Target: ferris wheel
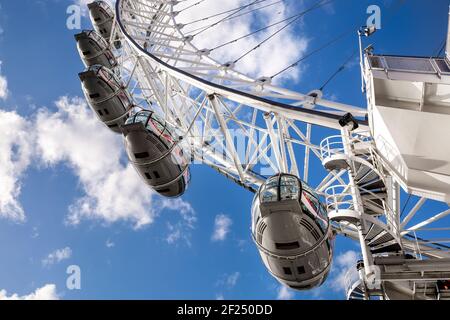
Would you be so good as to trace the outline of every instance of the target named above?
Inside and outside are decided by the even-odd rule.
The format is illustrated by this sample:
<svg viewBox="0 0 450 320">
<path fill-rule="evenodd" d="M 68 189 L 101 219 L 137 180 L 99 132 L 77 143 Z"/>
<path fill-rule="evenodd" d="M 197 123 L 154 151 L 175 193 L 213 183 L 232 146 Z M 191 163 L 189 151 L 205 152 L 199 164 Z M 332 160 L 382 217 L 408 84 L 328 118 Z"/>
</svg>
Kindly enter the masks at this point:
<svg viewBox="0 0 450 320">
<path fill-rule="evenodd" d="M 333 0 L 323 0 L 260 26 L 212 48 L 197 47 L 196 40 L 210 32 L 217 32 L 223 23 L 231 23 L 273 8 L 284 1 L 266 0 L 247 1 L 233 8 L 187 20 L 186 14 L 213 0 L 117 0 L 115 9 L 102 0 L 88 4 L 94 31 L 85 31 L 75 36 L 80 54 L 87 69 L 79 74 L 86 97 L 95 114 L 110 130 L 123 135 L 128 156 L 144 182 L 165 197 L 177 197 L 184 193 L 190 182 L 190 167 L 194 162 L 209 166 L 227 179 L 256 194 L 253 203 L 248 205 L 252 213 L 252 237 L 270 274 L 282 283 L 294 289 L 307 290 L 323 284 L 331 268 L 335 237 L 343 235 L 360 243 L 362 259 L 347 276 L 347 299 L 450 299 L 450 269 L 449 224 L 444 220 L 449 214 L 450 191 L 449 168 L 431 170 L 429 161 L 426 170 L 404 157 L 405 133 L 396 133 L 389 121 L 398 110 L 410 123 L 424 115 L 403 107 L 406 102 L 413 104 L 411 84 L 423 83 L 422 94 L 418 110 L 437 121 L 450 115 L 441 109 L 446 102 L 435 98 L 447 91 L 450 67 L 446 58 L 413 58 L 375 55 L 370 47 L 361 51 L 361 71 L 368 104 L 365 109 L 325 99 L 322 89 L 301 93 L 279 86 L 276 78 L 290 71 L 311 55 L 321 51 L 341 39 L 342 34 L 295 61 L 286 61 L 286 67 L 272 74 L 254 79 L 240 71 L 239 64 L 311 12 L 321 9 Z M 229 61 L 222 61 L 214 53 L 256 35 L 258 39 L 238 57 Z M 376 31 L 370 27 L 360 29 L 360 39 Z M 435 159 L 450 161 L 449 147 Z M 432 226 L 441 221 L 440 228 Z M 348 60 L 338 71 L 345 69 Z"/>
</svg>

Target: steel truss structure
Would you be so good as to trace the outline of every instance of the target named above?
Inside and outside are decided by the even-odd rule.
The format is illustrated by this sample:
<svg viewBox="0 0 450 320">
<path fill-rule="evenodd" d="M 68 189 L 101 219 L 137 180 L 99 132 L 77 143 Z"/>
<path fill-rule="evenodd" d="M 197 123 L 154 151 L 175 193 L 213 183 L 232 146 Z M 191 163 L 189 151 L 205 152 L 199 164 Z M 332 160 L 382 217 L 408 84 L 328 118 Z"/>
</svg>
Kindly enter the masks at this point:
<svg viewBox="0 0 450 320">
<path fill-rule="evenodd" d="M 377 295 L 386 298 L 402 297 L 443 299 L 447 296 L 445 290 L 439 287 L 439 281 L 450 279 L 450 239 L 443 237 L 450 228 L 431 228 L 431 224 L 450 215 L 447 204 L 442 204 L 443 210 L 432 214 L 425 204 L 427 199 L 405 194 L 377 152 L 367 120 L 368 110 L 324 99 L 320 90 L 303 94 L 274 85 L 269 78 L 253 79 L 235 70 L 233 63 L 219 62 L 211 58 L 209 50 L 196 48 L 190 35 L 184 33 L 183 25 L 177 22 L 178 8 L 189 1 L 157 0 L 117 0 L 115 21 L 110 43 L 119 61 L 118 73 L 131 92 L 137 108 L 149 108 L 159 113 L 169 123 L 178 128 L 178 133 L 183 139 L 184 149 L 190 151 L 192 160 L 208 165 L 234 182 L 253 192 L 272 174 L 281 172 L 294 174 L 313 186 L 316 192 L 324 198 L 335 232 L 360 242 L 362 262 L 358 270 L 349 275 L 348 298 L 370 298 Z M 353 122 L 343 124 L 338 121 L 348 113 L 352 114 L 360 126 L 353 131 Z M 404 196 L 412 198 L 413 207 L 402 215 L 401 203 Z M 317 163 L 323 169 L 317 171 Z M 121 46 L 113 45 L 119 41 Z"/>
</svg>

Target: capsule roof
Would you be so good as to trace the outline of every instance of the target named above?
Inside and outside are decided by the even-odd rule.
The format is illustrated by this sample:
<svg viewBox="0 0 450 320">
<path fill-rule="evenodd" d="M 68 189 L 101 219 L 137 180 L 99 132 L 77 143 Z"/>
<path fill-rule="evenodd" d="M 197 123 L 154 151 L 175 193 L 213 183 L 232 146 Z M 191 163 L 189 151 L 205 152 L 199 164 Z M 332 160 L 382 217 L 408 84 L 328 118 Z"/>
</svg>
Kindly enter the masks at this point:
<svg viewBox="0 0 450 320">
<path fill-rule="evenodd" d="M 180 139 L 174 134 L 174 128 L 165 121 L 155 113 L 153 111 L 143 110 L 136 113 L 128 118 L 125 125 L 137 123 L 142 123 L 145 128 L 159 136 L 165 136 L 166 140 L 171 140 L 172 143 Z"/>
<path fill-rule="evenodd" d="M 87 5 L 89 9 L 93 9 L 94 8 L 99 7 L 105 10 L 109 15 L 114 16 L 114 13 L 111 7 L 106 1 L 98 0 L 99 1 L 95 1 L 91 3 L 90 3 Z"/>
<path fill-rule="evenodd" d="M 276 202 L 284 201 L 289 200 L 300 200 L 303 189 L 302 183 L 299 178 L 293 175 L 287 174 L 279 174 L 268 179 L 261 187 L 259 191 L 259 198 L 261 203 Z"/>
</svg>

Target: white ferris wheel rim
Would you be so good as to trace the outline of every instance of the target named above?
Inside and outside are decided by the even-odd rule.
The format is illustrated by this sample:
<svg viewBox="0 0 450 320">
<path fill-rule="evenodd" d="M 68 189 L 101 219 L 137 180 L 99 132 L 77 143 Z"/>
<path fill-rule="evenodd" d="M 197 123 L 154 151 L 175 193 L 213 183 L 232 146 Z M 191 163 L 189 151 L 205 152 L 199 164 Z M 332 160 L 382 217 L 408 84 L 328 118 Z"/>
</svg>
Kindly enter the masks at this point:
<svg viewBox="0 0 450 320">
<path fill-rule="evenodd" d="M 328 113 L 324 111 L 300 107 L 254 95 L 241 90 L 234 89 L 202 78 L 180 69 L 164 61 L 145 49 L 129 34 L 124 25 L 122 19 L 122 10 L 123 4 L 131 0 L 117 0 L 115 5 L 116 15 L 116 21 L 121 33 L 132 47 L 146 58 L 157 64 L 160 68 L 172 76 L 200 89 L 210 93 L 224 96 L 229 99 L 237 102 L 247 104 L 269 113 L 274 112 L 288 115 L 296 120 L 311 123 L 317 125 L 339 130 L 340 126 L 338 122 L 342 115 L 338 114 Z M 344 113 L 350 112 L 356 116 L 364 117 L 368 114 L 366 109 L 356 107 L 333 101 L 329 101 L 321 98 L 314 98 L 310 96 L 280 87 L 269 84 L 264 84 L 264 88 L 274 89 L 278 92 L 284 92 L 288 94 L 296 94 L 298 99 L 302 99 L 307 103 L 333 108 L 340 110 Z M 171 20 L 173 24 L 172 28 L 176 29 L 180 37 L 179 41 L 183 41 L 187 45 L 197 52 L 201 51 L 194 45 L 190 39 L 187 39 L 176 22 L 173 7 L 178 2 L 169 0 L 165 1 L 155 0 L 144 0 L 151 3 L 158 4 L 166 4 L 171 6 Z M 254 85 L 261 85 L 258 81 L 232 68 L 227 68 L 227 72 L 240 78 L 254 83 Z M 220 69 L 224 65 L 207 55 L 202 55 L 213 67 Z M 368 131 L 368 121 L 362 118 L 359 122 L 361 127 L 361 131 Z M 324 118 L 330 120 L 325 122 L 319 119 Z"/>
</svg>

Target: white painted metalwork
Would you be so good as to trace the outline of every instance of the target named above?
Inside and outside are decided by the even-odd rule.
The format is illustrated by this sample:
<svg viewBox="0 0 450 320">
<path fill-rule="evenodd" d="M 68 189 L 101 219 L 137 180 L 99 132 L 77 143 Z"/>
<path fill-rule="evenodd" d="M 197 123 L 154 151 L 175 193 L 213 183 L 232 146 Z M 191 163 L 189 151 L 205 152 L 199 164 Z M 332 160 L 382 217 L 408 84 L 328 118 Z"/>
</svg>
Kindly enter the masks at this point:
<svg viewBox="0 0 450 320">
<path fill-rule="evenodd" d="M 217 61 L 210 57 L 210 50 L 196 48 L 192 42 L 192 36 L 184 33 L 183 25 L 177 22 L 177 4 L 194 5 L 189 1 L 157 0 L 117 0 L 115 22 L 111 37 L 111 45 L 120 40 L 121 48 L 111 46 L 117 56 L 119 64 L 117 72 L 128 86 L 137 107 L 152 109 L 177 129 L 193 160 L 210 166 L 239 185 L 254 191 L 272 174 L 281 172 L 293 174 L 316 186 L 315 191 L 324 198 L 335 232 L 360 241 L 366 279 L 374 275 L 372 267 L 376 265 L 378 255 L 394 256 L 412 254 L 422 262 L 422 266 L 450 256 L 442 230 L 424 228 L 450 214 L 446 208 L 434 214 L 424 207 L 428 197 L 415 198 L 417 202 L 407 214 L 402 215 L 400 194 L 397 184 L 404 186 L 398 174 L 393 173 L 372 137 L 373 131 L 364 117 L 370 117 L 372 111 L 324 99 L 321 92 L 307 95 L 274 85 L 267 78 L 253 79 L 235 70 L 233 64 Z M 447 75 L 439 60 L 381 57 L 377 60 L 368 57 L 362 65 L 364 77 L 368 77 L 366 70 L 370 69 L 381 74 L 388 67 L 396 75 L 404 65 L 413 63 L 423 76 L 429 78 Z M 342 127 L 339 121 L 348 112 L 358 120 L 359 128 Z M 351 287 L 369 297 L 370 292 L 363 281 Z M 373 86 L 367 86 L 369 103 L 373 102 Z M 429 237 L 436 233 L 436 238 L 422 238 L 425 231 Z M 402 271 L 401 267 L 397 273 L 400 280 Z"/>
</svg>

